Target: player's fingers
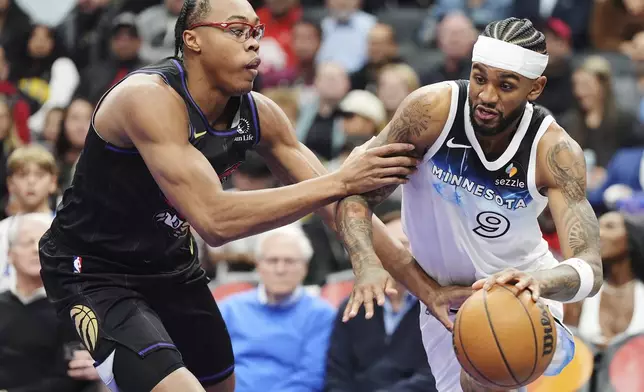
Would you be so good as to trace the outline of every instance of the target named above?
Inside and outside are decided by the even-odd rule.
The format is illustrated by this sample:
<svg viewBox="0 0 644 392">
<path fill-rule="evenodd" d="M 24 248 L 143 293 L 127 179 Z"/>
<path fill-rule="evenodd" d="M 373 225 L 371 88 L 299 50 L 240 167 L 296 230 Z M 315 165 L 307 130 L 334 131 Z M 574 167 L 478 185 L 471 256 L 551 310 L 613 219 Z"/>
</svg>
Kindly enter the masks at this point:
<svg viewBox="0 0 644 392">
<path fill-rule="evenodd" d="M 532 294 L 532 298 L 534 302 L 537 302 L 540 297 L 540 288 L 539 284 L 536 280 L 532 279 L 532 281 L 528 287 L 528 290 L 530 290 Z"/>
<path fill-rule="evenodd" d="M 518 277 L 518 275 L 517 271 L 511 271 L 513 270 L 509 271 L 506 271 L 502 273 L 496 278 L 495 283 L 500 284 L 505 284 Z"/>
<path fill-rule="evenodd" d="M 480 279 L 477 281 L 471 286 L 473 290 L 478 290 L 482 289 L 484 285 L 487 280 L 488 279 Z"/>
<path fill-rule="evenodd" d="M 399 166 L 401 167 L 390 167 L 384 168 L 379 170 L 378 174 L 382 177 L 401 176 L 409 176 L 413 174 L 417 171 L 416 167 L 405 167 Z"/>
<path fill-rule="evenodd" d="M 76 359 L 81 359 L 92 360 L 92 358 L 89 352 L 85 350 L 75 350 L 73 354 L 73 358 Z"/>
<path fill-rule="evenodd" d="M 390 157 L 385 157 L 378 160 L 379 164 L 383 167 L 416 167 L 420 162 L 417 158 L 406 156 L 392 156 Z"/>
<path fill-rule="evenodd" d="M 437 309 L 435 309 L 434 315 L 439 322 L 449 331 L 452 332 L 453 330 L 453 324 L 449 317 L 449 313 L 448 312 L 447 307 L 441 307 Z"/>
<path fill-rule="evenodd" d="M 393 279 L 389 278 L 388 278 L 386 283 L 385 286 L 385 294 L 388 295 L 396 295 L 398 292 L 396 288 L 395 287 L 395 283 Z"/>
<path fill-rule="evenodd" d="M 498 278 L 498 275 L 493 275 L 485 280 L 483 287 L 484 290 L 490 290 L 491 288 L 496 282 Z"/>
<path fill-rule="evenodd" d="M 383 288 L 379 286 L 374 286 L 374 291 L 373 291 L 376 301 L 379 306 L 383 306 L 385 302 L 385 293 Z"/>
<path fill-rule="evenodd" d="M 354 296 L 353 301 L 350 312 L 349 313 L 349 318 L 353 318 L 353 317 L 357 316 L 358 313 L 360 308 L 364 301 L 363 297 L 362 290 L 359 289 L 354 292 Z"/>
<path fill-rule="evenodd" d="M 352 292 L 343 313 L 343 322 L 347 322 L 350 318 L 350 312 L 353 305 L 353 300 L 354 296 L 353 292 Z"/>
<path fill-rule="evenodd" d="M 80 369 L 84 368 L 93 367 L 94 362 L 93 360 L 81 359 L 74 359 L 69 362 L 68 367 L 70 369 Z"/>
<path fill-rule="evenodd" d="M 414 150 L 415 148 L 414 144 L 404 143 L 393 143 L 373 148 L 368 151 L 371 155 L 383 157 L 394 155 L 401 155 L 409 152 Z"/>
<path fill-rule="evenodd" d="M 363 302 L 365 309 L 365 318 L 370 320 L 373 316 L 374 310 L 374 305 L 373 301 L 374 299 L 374 295 L 371 287 L 366 287 L 368 288 L 363 289 L 362 293 L 363 297 Z"/>
</svg>

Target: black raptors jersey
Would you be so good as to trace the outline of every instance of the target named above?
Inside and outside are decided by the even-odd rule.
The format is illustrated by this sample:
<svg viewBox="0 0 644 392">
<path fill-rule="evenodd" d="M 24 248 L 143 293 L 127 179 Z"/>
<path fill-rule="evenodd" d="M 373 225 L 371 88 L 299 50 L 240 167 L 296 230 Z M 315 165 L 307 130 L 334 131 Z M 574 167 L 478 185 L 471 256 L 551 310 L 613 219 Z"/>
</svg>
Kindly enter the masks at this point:
<svg viewBox="0 0 644 392">
<path fill-rule="evenodd" d="M 66 190 L 52 226 L 52 237 L 80 255 L 99 257 L 114 264 L 107 269 L 111 272 L 135 273 L 139 270 L 169 271 L 194 260 L 197 251 L 186 220 L 168 201 L 156 183 L 143 160 L 135 148 L 127 149 L 117 147 L 101 139 L 95 128 L 92 117 L 92 123 L 81 155 L 78 162 L 71 187 Z M 131 73 L 157 74 L 182 97 L 189 115 L 189 129 L 185 130 L 187 139 L 206 157 L 223 181 L 244 161 L 246 151 L 254 147 L 260 140 L 259 120 L 252 94 L 231 98 L 237 105 L 238 109 L 229 129 L 214 129 L 196 104 L 186 86 L 186 71 L 181 61 L 170 58 Z"/>
</svg>

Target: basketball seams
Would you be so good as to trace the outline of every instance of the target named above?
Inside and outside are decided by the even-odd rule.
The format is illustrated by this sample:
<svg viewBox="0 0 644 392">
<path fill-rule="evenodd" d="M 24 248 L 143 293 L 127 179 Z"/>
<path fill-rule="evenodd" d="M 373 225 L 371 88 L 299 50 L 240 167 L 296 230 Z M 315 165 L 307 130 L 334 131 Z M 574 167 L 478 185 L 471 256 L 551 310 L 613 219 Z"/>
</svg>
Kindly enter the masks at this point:
<svg viewBox="0 0 644 392">
<path fill-rule="evenodd" d="M 483 299 L 484 309 L 487 317 L 488 325 L 491 331 L 494 338 L 495 343 L 498 349 L 502 359 L 510 375 L 518 385 L 520 383 L 511 368 L 503 351 L 501 347 L 498 339 L 492 322 L 490 313 L 488 308 L 487 299 L 487 292 L 483 291 Z M 498 385 L 504 387 L 506 386 Z M 497 385 L 499 384 L 493 383 Z"/>
<path fill-rule="evenodd" d="M 493 385 L 498 385 L 488 378 L 474 365 L 466 351 L 465 346 L 459 337 L 460 348 L 471 367 L 474 370 L 480 375 L 480 378 L 484 379 L 488 382 Z M 458 337 L 463 336 L 461 332 L 461 324 L 459 321 L 461 317 L 457 316 L 455 322 L 455 327 L 458 331 Z M 464 371 L 472 377 L 476 377 L 468 372 L 464 367 L 461 367 Z M 466 304 L 464 303 L 461 307 L 460 311 L 464 311 Z M 453 333 L 453 346 L 455 346 L 455 336 Z"/>
<path fill-rule="evenodd" d="M 528 310 L 523 302 L 507 287 L 501 285 L 502 288 L 508 291 L 517 298 L 518 301 L 521 305 L 530 321 L 530 325 L 532 329 L 533 333 L 535 358 L 531 373 L 523 382 L 527 381 L 533 376 L 538 364 L 538 348 L 539 348 L 536 331 L 532 318 Z"/>
</svg>

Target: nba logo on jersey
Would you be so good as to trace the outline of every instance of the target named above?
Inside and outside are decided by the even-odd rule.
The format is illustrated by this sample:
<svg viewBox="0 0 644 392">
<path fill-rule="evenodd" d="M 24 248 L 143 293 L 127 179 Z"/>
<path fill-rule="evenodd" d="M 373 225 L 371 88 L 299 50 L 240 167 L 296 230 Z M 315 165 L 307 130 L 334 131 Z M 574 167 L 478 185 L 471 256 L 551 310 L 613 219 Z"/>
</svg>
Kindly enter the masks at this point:
<svg viewBox="0 0 644 392">
<path fill-rule="evenodd" d="M 75 273 L 81 273 L 82 265 L 82 258 L 80 257 L 75 257 L 73 262 L 74 272 Z"/>
</svg>

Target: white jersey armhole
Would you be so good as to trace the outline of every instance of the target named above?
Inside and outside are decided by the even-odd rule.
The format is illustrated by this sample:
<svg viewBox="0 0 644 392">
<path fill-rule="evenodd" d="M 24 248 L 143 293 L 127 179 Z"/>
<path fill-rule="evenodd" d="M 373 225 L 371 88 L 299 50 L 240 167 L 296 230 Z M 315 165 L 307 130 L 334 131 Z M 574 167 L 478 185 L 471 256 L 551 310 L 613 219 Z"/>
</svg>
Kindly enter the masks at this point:
<svg viewBox="0 0 644 392">
<path fill-rule="evenodd" d="M 445 83 L 448 83 L 451 88 L 451 97 L 450 108 L 447 120 L 438 138 L 428 150 L 424 157 L 422 162 L 424 163 L 431 159 L 436 152 L 441 148 L 445 141 L 452 127 L 455 120 L 456 115 L 458 111 L 459 93 L 459 87 L 457 83 L 453 81 L 449 81 Z"/>
<path fill-rule="evenodd" d="M 528 166 L 528 174 L 527 176 L 529 193 L 536 202 L 547 202 L 548 198 L 540 193 L 536 185 L 536 169 L 537 151 L 540 140 L 554 120 L 553 116 L 547 116 L 542 122 L 534 138 L 530 153 L 530 156 Z"/>
</svg>

